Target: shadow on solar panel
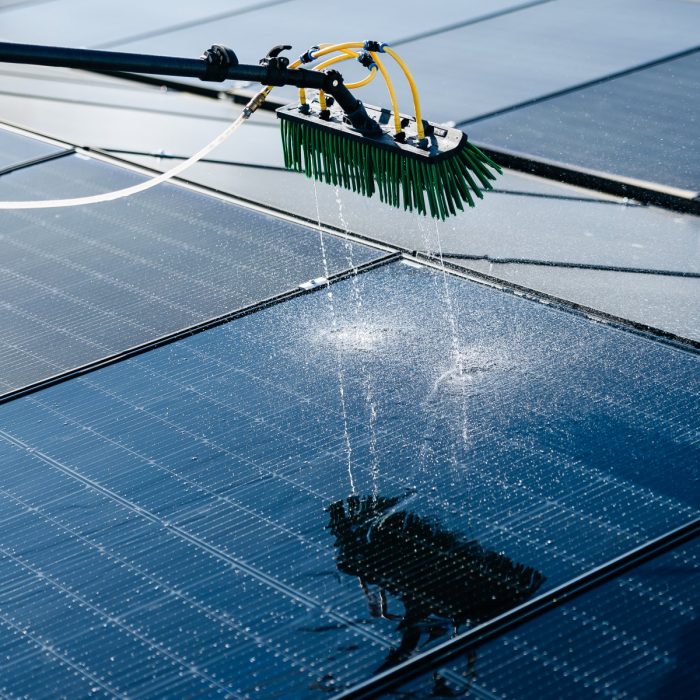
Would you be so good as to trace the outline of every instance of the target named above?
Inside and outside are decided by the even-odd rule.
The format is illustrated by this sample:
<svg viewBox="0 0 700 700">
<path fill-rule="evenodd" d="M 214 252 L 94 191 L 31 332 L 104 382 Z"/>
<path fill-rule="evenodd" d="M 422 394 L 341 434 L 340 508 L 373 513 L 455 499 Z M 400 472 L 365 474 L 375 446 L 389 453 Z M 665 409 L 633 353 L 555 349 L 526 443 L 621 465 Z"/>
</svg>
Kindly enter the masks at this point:
<svg viewBox="0 0 700 700">
<path fill-rule="evenodd" d="M 432 521 L 401 508 L 402 497 L 384 497 L 372 495 L 365 497 L 354 496 L 333 503 L 328 509 L 330 521 L 328 527 L 335 538 L 337 568 L 344 573 L 358 578 L 367 598 L 371 616 L 396 620 L 401 638 L 399 646 L 391 650 L 377 673 L 405 660 L 422 646 L 459 631 L 460 626 L 479 624 L 523 602 L 535 593 L 545 580 L 543 574 L 529 566 L 515 562 L 503 554 L 486 549 L 477 542 L 448 531 Z M 388 610 L 387 593 L 401 601 L 403 612 L 399 614 Z M 474 661 L 473 654 L 468 660 L 470 672 Z"/>
</svg>

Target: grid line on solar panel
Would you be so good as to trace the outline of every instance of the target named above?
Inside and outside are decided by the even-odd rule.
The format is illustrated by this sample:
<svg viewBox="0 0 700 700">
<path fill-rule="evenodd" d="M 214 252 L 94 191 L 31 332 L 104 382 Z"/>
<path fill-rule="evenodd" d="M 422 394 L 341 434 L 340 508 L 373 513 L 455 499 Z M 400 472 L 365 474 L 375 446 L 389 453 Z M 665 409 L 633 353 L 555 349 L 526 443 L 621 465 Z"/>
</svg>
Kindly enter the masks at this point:
<svg viewBox="0 0 700 700">
<path fill-rule="evenodd" d="M 487 300 L 503 302 L 501 312 L 514 323 L 507 335 L 517 348 L 535 309 L 563 329 L 584 331 L 587 363 L 566 365 L 575 399 L 606 414 L 611 406 L 575 391 L 582 379 L 602 391 L 589 367 L 591 360 L 601 367 L 596 339 L 614 337 L 636 361 L 635 368 L 654 367 L 652 355 L 673 371 L 654 375 L 665 399 L 654 404 L 659 415 L 694 396 L 692 382 L 682 381 L 692 356 L 518 299 L 421 270 L 413 291 L 401 265 L 335 285 L 331 301 L 317 294 L 295 300 L 24 399 L 5 404 L 3 416 L 14 415 L 7 430 L 27 446 L 26 425 L 32 425 L 32 448 L 64 463 L 63 433 L 68 438 L 66 457 L 84 478 L 115 494 L 158 518 L 173 548 L 183 548 L 179 531 L 224 555 L 224 563 L 242 560 L 267 596 L 254 599 L 209 585 L 198 588 L 207 600 L 223 595 L 239 616 L 262 616 L 272 594 L 278 606 L 302 603 L 315 621 L 287 628 L 304 639 L 292 643 L 317 684 L 336 689 L 366 673 L 397 640 L 392 622 L 360 627 L 364 645 L 348 657 L 345 671 L 328 658 L 327 634 L 356 636 L 364 595 L 341 581 L 333 585 L 322 573 L 336 570 L 319 516 L 338 495 L 336 484 L 352 471 L 360 492 L 377 478 L 388 493 L 405 493 L 406 508 L 422 503 L 448 523 L 463 523 L 467 497 L 470 535 L 483 546 L 533 560 L 555 583 L 600 561 L 594 549 L 621 551 L 693 516 L 695 508 L 678 500 L 678 490 L 652 488 L 617 464 L 585 464 L 565 447 L 542 402 L 528 401 L 539 434 L 505 420 L 524 389 L 520 370 L 505 358 L 497 337 L 506 329 L 491 321 L 483 338 Z M 434 336 L 422 313 L 446 292 L 481 345 L 471 348 L 472 380 L 488 394 L 470 408 L 474 455 L 489 456 L 493 467 L 474 471 L 469 490 L 451 493 L 448 480 L 458 478 L 452 421 L 460 412 L 460 386 L 441 364 L 455 338 Z M 371 367 L 396 342 L 418 357 L 427 357 L 419 343 L 442 348 L 435 365 L 412 360 L 413 380 L 407 387 L 391 365 Z M 414 404 L 417 390 L 429 396 L 422 410 L 438 409 L 444 425 L 402 412 L 387 422 L 390 405 Z M 425 428 L 431 463 L 442 465 L 437 472 L 415 472 L 415 420 Z M 530 346 L 527 389 L 536 399 L 548 386 L 536 370 L 548 356 Z M 632 435 L 649 418 L 646 412 L 623 415 Z M 188 573 L 212 581 L 208 564 L 203 571 L 167 571 L 181 583 Z M 11 489 L 27 489 L 27 463 L 12 480 Z M 593 523 L 602 523 L 589 542 L 581 542 L 576 533 Z M 533 450 L 537 434 L 550 439 L 547 451 Z M 343 371 L 346 401 L 338 402 L 339 368 Z M 553 342 L 539 318 L 539 344 Z M 486 427 L 510 438 L 495 446 Z M 51 491 L 45 470 L 37 468 L 45 487 L 43 498 Z M 266 645 L 285 644 L 278 629 Z M 593 482 L 601 501 L 584 497 Z M 52 476 L 60 493 L 67 472 Z M 343 453 L 350 444 L 354 463 L 346 463 Z M 532 516 L 537 513 L 550 517 L 545 527 Z M 37 454 L 26 451 L 18 459 L 36 461 Z M 63 509 L 60 517 L 75 518 L 75 509 Z M 447 480 L 434 494 L 428 484 Z M 494 351 L 483 367 L 485 347 Z M 573 411 L 559 398 L 562 414 Z M 498 403 L 488 397 L 497 386 Z M 651 357 L 640 364 L 641 349 Z M 333 684 L 323 674 L 331 667 Z M 657 441 L 667 432 L 662 422 Z"/>
<path fill-rule="evenodd" d="M 128 635 L 133 637 L 140 642 L 151 652 L 164 656 L 175 664 L 184 668 L 208 683 L 213 688 L 217 688 L 228 693 L 234 693 L 234 697 L 239 697 L 232 688 L 223 685 L 207 674 L 198 669 L 193 669 L 189 663 L 167 649 L 163 643 L 151 640 L 139 632 L 135 626 L 122 622 L 117 618 L 92 603 L 88 599 L 45 573 L 5 548 L 0 548 L 0 554 L 9 559 L 25 573 L 39 579 L 46 588 L 59 592 L 83 609 L 88 611 L 104 623 L 109 623 Z M 115 689 L 98 677 L 88 676 L 103 689 L 109 692 L 116 693 Z M 50 650 L 63 660 L 69 663 L 79 672 L 84 672 L 79 666 L 71 662 L 70 658 L 54 648 Z M 41 597 L 47 596 L 47 592 L 37 591 Z M 128 697 L 117 692 L 120 697 Z"/>
</svg>

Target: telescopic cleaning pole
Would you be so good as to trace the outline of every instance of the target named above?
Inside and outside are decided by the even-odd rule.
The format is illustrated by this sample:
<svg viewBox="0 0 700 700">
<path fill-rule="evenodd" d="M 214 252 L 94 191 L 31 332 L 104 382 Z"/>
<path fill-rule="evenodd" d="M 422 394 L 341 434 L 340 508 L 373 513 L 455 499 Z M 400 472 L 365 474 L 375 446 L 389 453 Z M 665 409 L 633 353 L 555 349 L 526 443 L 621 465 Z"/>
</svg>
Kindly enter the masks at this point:
<svg viewBox="0 0 700 700">
<path fill-rule="evenodd" d="M 258 109 L 274 86 L 292 86 L 300 88 L 299 104 L 287 104 L 275 110 L 280 123 L 285 167 L 337 187 L 341 186 L 371 198 L 376 192 L 383 203 L 442 219 L 475 205 L 475 199 L 481 199 L 501 168 L 459 129 L 423 120 L 416 83 L 402 58 L 387 44 L 373 40 L 314 45 L 292 63 L 280 53 L 292 47 L 277 45 L 256 65 L 240 64 L 232 49 L 215 44 L 196 59 L 0 42 L 0 62 L 35 64 L 107 72 L 123 72 L 175 76 L 220 82 L 228 79 L 261 83 L 264 87 L 244 106 L 240 118 L 244 122 Z M 396 93 L 380 54 L 388 56 L 397 63 L 410 87 L 414 108 L 413 116 L 400 113 Z M 382 75 L 391 99 L 391 109 L 366 106 L 349 91 L 369 84 L 378 72 Z M 341 73 L 329 68 L 333 63 L 354 59 L 370 72 L 366 79 L 345 85 Z M 177 176 L 222 141 L 217 140 L 159 178 Z M 305 89 L 318 90 L 318 101 L 308 102 Z M 220 137 L 226 139 L 239 125 L 239 119 Z M 5 203 L 1 208 L 18 208 L 26 203 Z M 323 59 L 313 70 L 302 67 Z"/>
<path fill-rule="evenodd" d="M 153 55 L 4 42 L 0 42 L 0 62 L 62 67 L 105 72 L 122 72 L 163 75 L 197 79 L 210 82 L 222 82 L 226 80 L 237 80 L 271 86 L 285 86 L 321 90 L 333 97 L 352 125 L 364 136 L 381 136 L 382 132 L 378 124 L 368 115 L 361 102 L 345 87 L 342 75 L 334 70 L 322 72 L 300 68 L 288 69 L 289 59 L 278 54 L 292 47 L 283 45 L 275 46 L 258 65 L 240 63 L 234 51 L 222 45 L 214 45 L 197 59 Z"/>
</svg>

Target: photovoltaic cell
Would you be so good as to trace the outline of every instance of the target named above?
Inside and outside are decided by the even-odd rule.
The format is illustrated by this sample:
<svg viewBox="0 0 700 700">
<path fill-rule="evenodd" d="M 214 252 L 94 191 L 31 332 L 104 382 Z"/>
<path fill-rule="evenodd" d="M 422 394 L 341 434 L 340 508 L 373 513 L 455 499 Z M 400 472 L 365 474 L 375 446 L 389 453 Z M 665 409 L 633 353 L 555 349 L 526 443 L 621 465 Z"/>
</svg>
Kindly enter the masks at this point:
<svg viewBox="0 0 700 700">
<path fill-rule="evenodd" d="M 51 144 L 35 139 L 23 136 L 7 130 L 0 128 L 0 170 L 55 153 L 60 152 L 60 148 Z M 0 193 L 4 190 L 5 179 L 0 184 Z"/>
<path fill-rule="evenodd" d="M 28 672 L 34 654 L 47 669 L 68 662 L 79 670 L 70 688 L 89 681 L 111 693 L 152 696 L 223 691 L 235 696 L 319 696 L 345 688 L 451 634 L 563 582 L 697 516 L 700 503 L 697 471 L 698 355 L 431 270 L 397 263 L 279 305 L 0 406 L 0 569 L 8 626 L 0 640 L 19 672 L 6 677 L 4 692 L 52 696 L 58 685 Z"/>
<path fill-rule="evenodd" d="M 695 699 L 700 685 L 700 543 L 697 539 L 596 589 L 477 649 L 452 667 L 436 670 L 400 689 L 396 694 L 403 698 L 430 696 L 437 687 L 447 694 L 495 698 L 588 698 L 596 695 L 615 697 Z"/>
<path fill-rule="evenodd" d="M 694 54 L 562 96 L 465 126 L 476 140 L 496 146 L 586 168 L 700 193 L 700 164 L 697 155 L 700 143 L 697 115 L 700 108 L 700 51 Z"/>
<path fill-rule="evenodd" d="M 174 185 L 163 185 L 125 200 L 74 208 L 0 212 L 0 300 L 0 391 L 23 385 L 109 355 L 210 318 L 287 291 L 308 280 L 335 273 L 381 256 L 379 251 L 319 233 L 307 228 Z M 97 160 L 76 156 L 69 156 L 2 176 L 0 180 L 0 197 L 11 200 L 69 197 L 121 189 L 140 181 L 144 176 Z"/>
</svg>

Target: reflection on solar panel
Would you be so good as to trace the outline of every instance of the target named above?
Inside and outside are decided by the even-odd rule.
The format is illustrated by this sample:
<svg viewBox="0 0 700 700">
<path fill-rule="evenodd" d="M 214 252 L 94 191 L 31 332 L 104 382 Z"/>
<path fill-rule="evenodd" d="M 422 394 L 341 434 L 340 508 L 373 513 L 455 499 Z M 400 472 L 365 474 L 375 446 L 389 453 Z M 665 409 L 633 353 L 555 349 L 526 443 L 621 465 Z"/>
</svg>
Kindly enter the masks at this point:
<svg viewBox="0 0 700 700">
<path fill-rule="evenodd" d="M 164 185 L 129 200 L 62 210 L 1 212 L 0 287 L 3 304 L 0 308 L 0 389 L 21 386 L 102 357 L 283 292 L 307 280 L 335 273 L 382 256 L 378 250 L 324 235 L 323 239 L 307 228 L 172 185 Z M 0 183 L 3 199 L 56 198 L 116 190 L 141 181 L 142 175 L 92 159 L 70 156 L 2 176 Z"/>
<path fill-rule="evenodd" d="M 469 125 L 468 130 L 473 138 L 497 146 L 587 168 L 692 191 L 700 192 L 700 160 L 697 156 L 700 145 L 696 120 L 700 104 L 700 50 L 693 54 L 559 97 Z M 619 119 L 620 114 L 629 114 L 631 119 Z"/>
<path fill-rule="evenodd" d="M 0 576 L 6 601 L 0 645 L 13 656 L 13 674 L 6 674 L 4 693 L 76 696 L 91 687 L 119 695 L 194 695 L 211 689 L 241 695 L 319 696 L 351 685 L 397 659 L 449 637 L 452 631 L 541 592 L 697 516 L 700 500 L 697 484 L 698 355 L 437 272 L 396 263 L 338 284 L 331 291 L 304 296 L 0 406 Z M 384 554 L 377 544 L 397 537 L 399 528 L 416 542 L 412 552 Z M 484 602 L 465 610 L 455 605 L 450 582 L 480 594 Z M 487 584 L 497 601 L 479 591 Z"/>
<path fill-rule="evenodd" d="M 31 138 L 0 128 L 0 171 L 39 158 L 60 152 L 61 149 L 46 142 Z M 0 184 L 4 193 L 5 179 Z"/>
<path fill-rule="evenodd" d="M 559 698 L 588 698 L 594 696 L 649 698 L 696 698 L 700 680 L 700 543 L 697 539 L 559 608 L 553 610 L 495 641 L 479 648 L 453 668 L 433 672 L 401 689 L 400 697 L 426 697 L 438 687 L 444 695 L 472 695 L 476 697 Z"/>
</svg>

